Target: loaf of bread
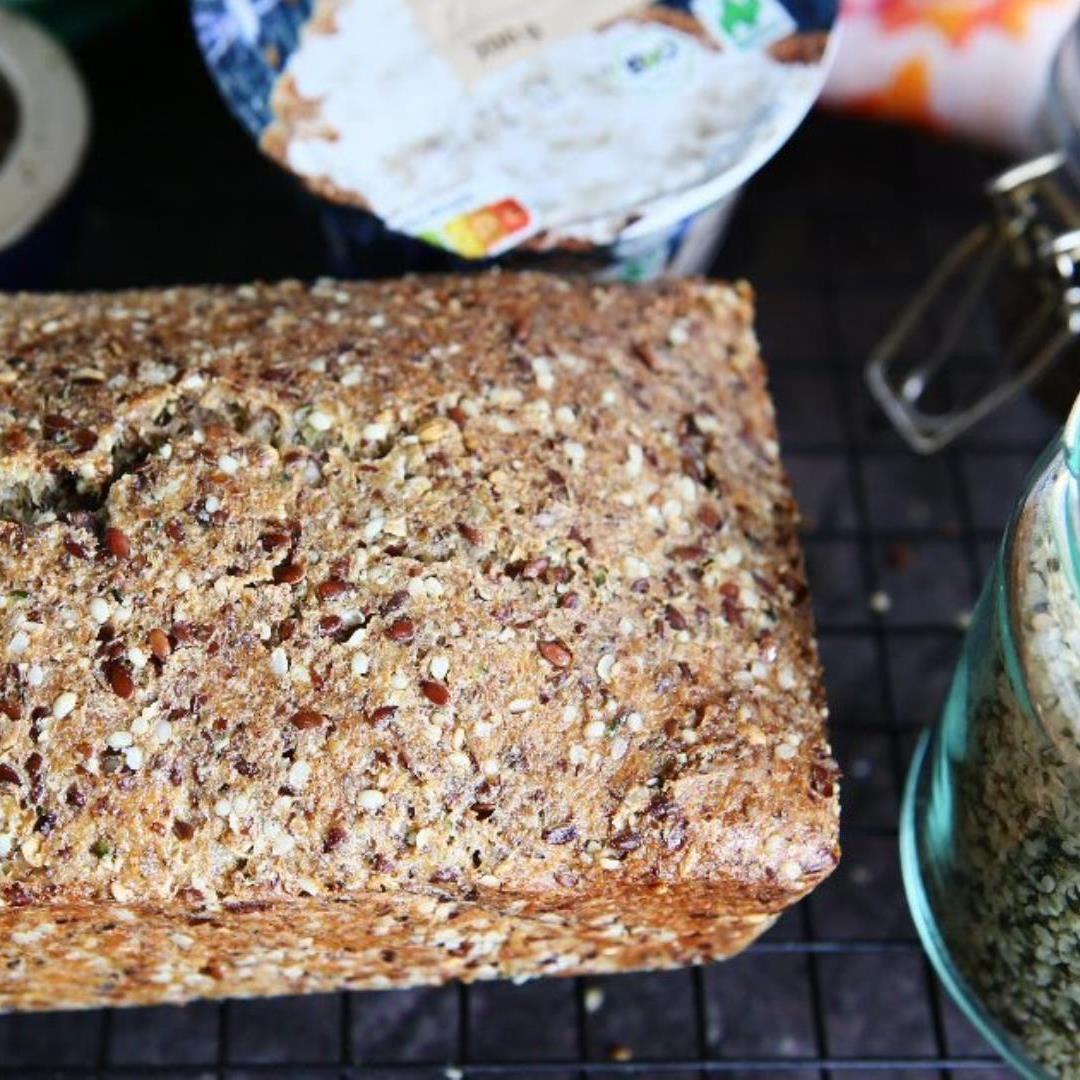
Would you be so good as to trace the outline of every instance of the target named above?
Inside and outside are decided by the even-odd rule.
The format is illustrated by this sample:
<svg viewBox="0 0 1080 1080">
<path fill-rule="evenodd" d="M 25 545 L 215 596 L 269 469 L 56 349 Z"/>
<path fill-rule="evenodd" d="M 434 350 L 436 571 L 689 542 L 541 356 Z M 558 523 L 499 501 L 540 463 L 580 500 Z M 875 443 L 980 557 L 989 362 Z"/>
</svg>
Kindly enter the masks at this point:
<svg viewBox="0 0 1080 1080">
<path fill-rule="evenodd" d="M 377 284 L 298 283 L 81 295 L 11 295 L 0 303 L 0 1008 L 38 1009 L 663 967 L 723 958 L 742 948 L 837 864 L 838 796 L 792 500 L 781 464 L 747 287 L 683 281 L 641 288 L 495 274 Z"/>
</svg>

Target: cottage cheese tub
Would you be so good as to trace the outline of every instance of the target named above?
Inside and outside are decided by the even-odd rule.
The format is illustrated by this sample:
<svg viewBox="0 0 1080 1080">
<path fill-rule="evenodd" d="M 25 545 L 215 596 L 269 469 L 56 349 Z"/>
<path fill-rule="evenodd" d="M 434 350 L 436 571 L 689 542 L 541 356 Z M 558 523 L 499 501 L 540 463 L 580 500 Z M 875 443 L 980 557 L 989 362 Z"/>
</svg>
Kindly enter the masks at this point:
<svg viewBox="0 0 1080 1080">
<path fill-rule="evenodd" d="M 293 40 L 272 42 L 273 71 L 261 73 L 257 94 L 239 74 L 247 45 L 265 61 L 269 20 L 286 5 L 271 5 L 245 27 L 236 21 L 237 0 L 196 0 L 196 26 L 218 82 L 265 149 L 325 201 L 331 242 L 348 269 L 379 272 L 394 247 L 405 256 L 401 269 L 433 264 L 435 248 L 444 262 L 505 258 L 589 269 L 608 276 L 644 278 L 701 269 L 711 256 L 739 185 L 771 155 L 799 123 L 820 89 L 833 10 L 827 0 L 801 11 L 791 0 L 706 0 L 635 8 L 622 0 L 471 0 L 454 6 L 441 0 L 321 0 L 296 24 Z"/>
</svg>

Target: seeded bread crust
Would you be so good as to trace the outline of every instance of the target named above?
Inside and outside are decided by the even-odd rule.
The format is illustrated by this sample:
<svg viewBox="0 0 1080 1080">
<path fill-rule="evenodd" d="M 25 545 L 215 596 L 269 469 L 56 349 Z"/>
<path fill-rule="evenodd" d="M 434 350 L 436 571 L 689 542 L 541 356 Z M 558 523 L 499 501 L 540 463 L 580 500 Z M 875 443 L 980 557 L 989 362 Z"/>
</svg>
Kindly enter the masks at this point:
<svg viewBox="0 0 1080 1080">
<path fill-rule="evenodd" d="M 781 465 L 747 287 L 680 280 L 642 289 L 497 273 L 377 284 L 284 284 L 82 295 L 0 297 L 0 1007 L 8 1009 L 147 1003 L 216 996 L 669 966 L 728 956 L 748 943 L 837 864 L 838 795 L 791 495 Z"/>
</svg>

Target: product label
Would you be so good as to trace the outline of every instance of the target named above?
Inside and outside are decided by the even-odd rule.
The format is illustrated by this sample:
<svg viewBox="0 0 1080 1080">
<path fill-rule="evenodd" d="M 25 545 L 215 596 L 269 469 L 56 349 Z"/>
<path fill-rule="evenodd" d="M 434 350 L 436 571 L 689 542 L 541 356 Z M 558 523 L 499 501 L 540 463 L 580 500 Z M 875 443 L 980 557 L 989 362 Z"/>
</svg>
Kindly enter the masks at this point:
<svg viewBox="0 0 1080 1080">
<path fill-rule="evenodd" d="M 469 85 L 485 74 L 508 65 L 542 49 L 553 41 L 582 33 L 641 6 L 631 0 L 549 0 L 540 4 L 535 0 L 405 0 L 436 49 L 448 61 L 465 84 Z"/>
<path fill-rule="evenodd" d="M 646 95 L 662 93 L 680 88 L 689 82 L 693 72 L 695 43 L 685 35 L 660 25 L 643 24 L 636 32 L 620 38 L 615 47 L 614 63 L 617 77 L 622 88 Z"/>
<path fill-rule="evenodd" d="M 761 49 L 795 31 L 796 23 L 784 6 L 777 0 L 692 0 L 691 7 L 695 15 L 705 28 L 718 40 L 741 49 Z"/>
<path fill-rule="evenodd" d="M 491 176 L 485 184 L 466 186 L 447 193 L 435 202 L 416 207 L 390 221 L 391 227 L 467 258 L 489 258 L 505 252 L 539 230 L 538 217 L 524 199 L 511 193 L 507 182 Z"/>
<path fill-rule="evenodd" d="M 519 0 L 333 0 L 333 18 L 308 27 L 287 62 L 274 93 L 274 150 L 299 175 L 368 207 L 391 228 L 472 259 L 489 259 L 542 233 L 546 246 L 559 244 L 585 251 L 660 232 L 710 206 L 761 164 L 801 119 L 822 81 L 817 54 L 774 56 L 768 43 L 787 35 L 796 24 L 777 0 Z M 634 249 L 634 273 L 648 273 L 657 264 Z M 814 0 L 824 10 L 835 0 Z"/>
</svg>

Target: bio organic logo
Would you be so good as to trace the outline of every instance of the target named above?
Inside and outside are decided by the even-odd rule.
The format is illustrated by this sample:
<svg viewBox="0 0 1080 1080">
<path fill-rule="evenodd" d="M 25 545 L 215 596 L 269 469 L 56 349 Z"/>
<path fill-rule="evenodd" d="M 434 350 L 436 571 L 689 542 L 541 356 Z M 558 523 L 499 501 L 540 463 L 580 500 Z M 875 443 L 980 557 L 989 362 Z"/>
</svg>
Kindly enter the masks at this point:
<svg viewBox="0 0 1080 1080">
<path fill-rule="evenodd" d="M 617 75 L 624 84 L 636 90 L 649 93 L 682 84 L 689 75 L 692 58 L 677 37 L 669 31 L 649 28 L 618 44 L 616 58 Z"/>
<path fill-rule="evenodd" d="M 631 53 L 625 57 L 626 66 L 633 75 L 639 76 L 645 73 L 673 60 L 678 51 L 678 46 L 671 38 L 658 43 L 649 49 Z"/>
</svg>

